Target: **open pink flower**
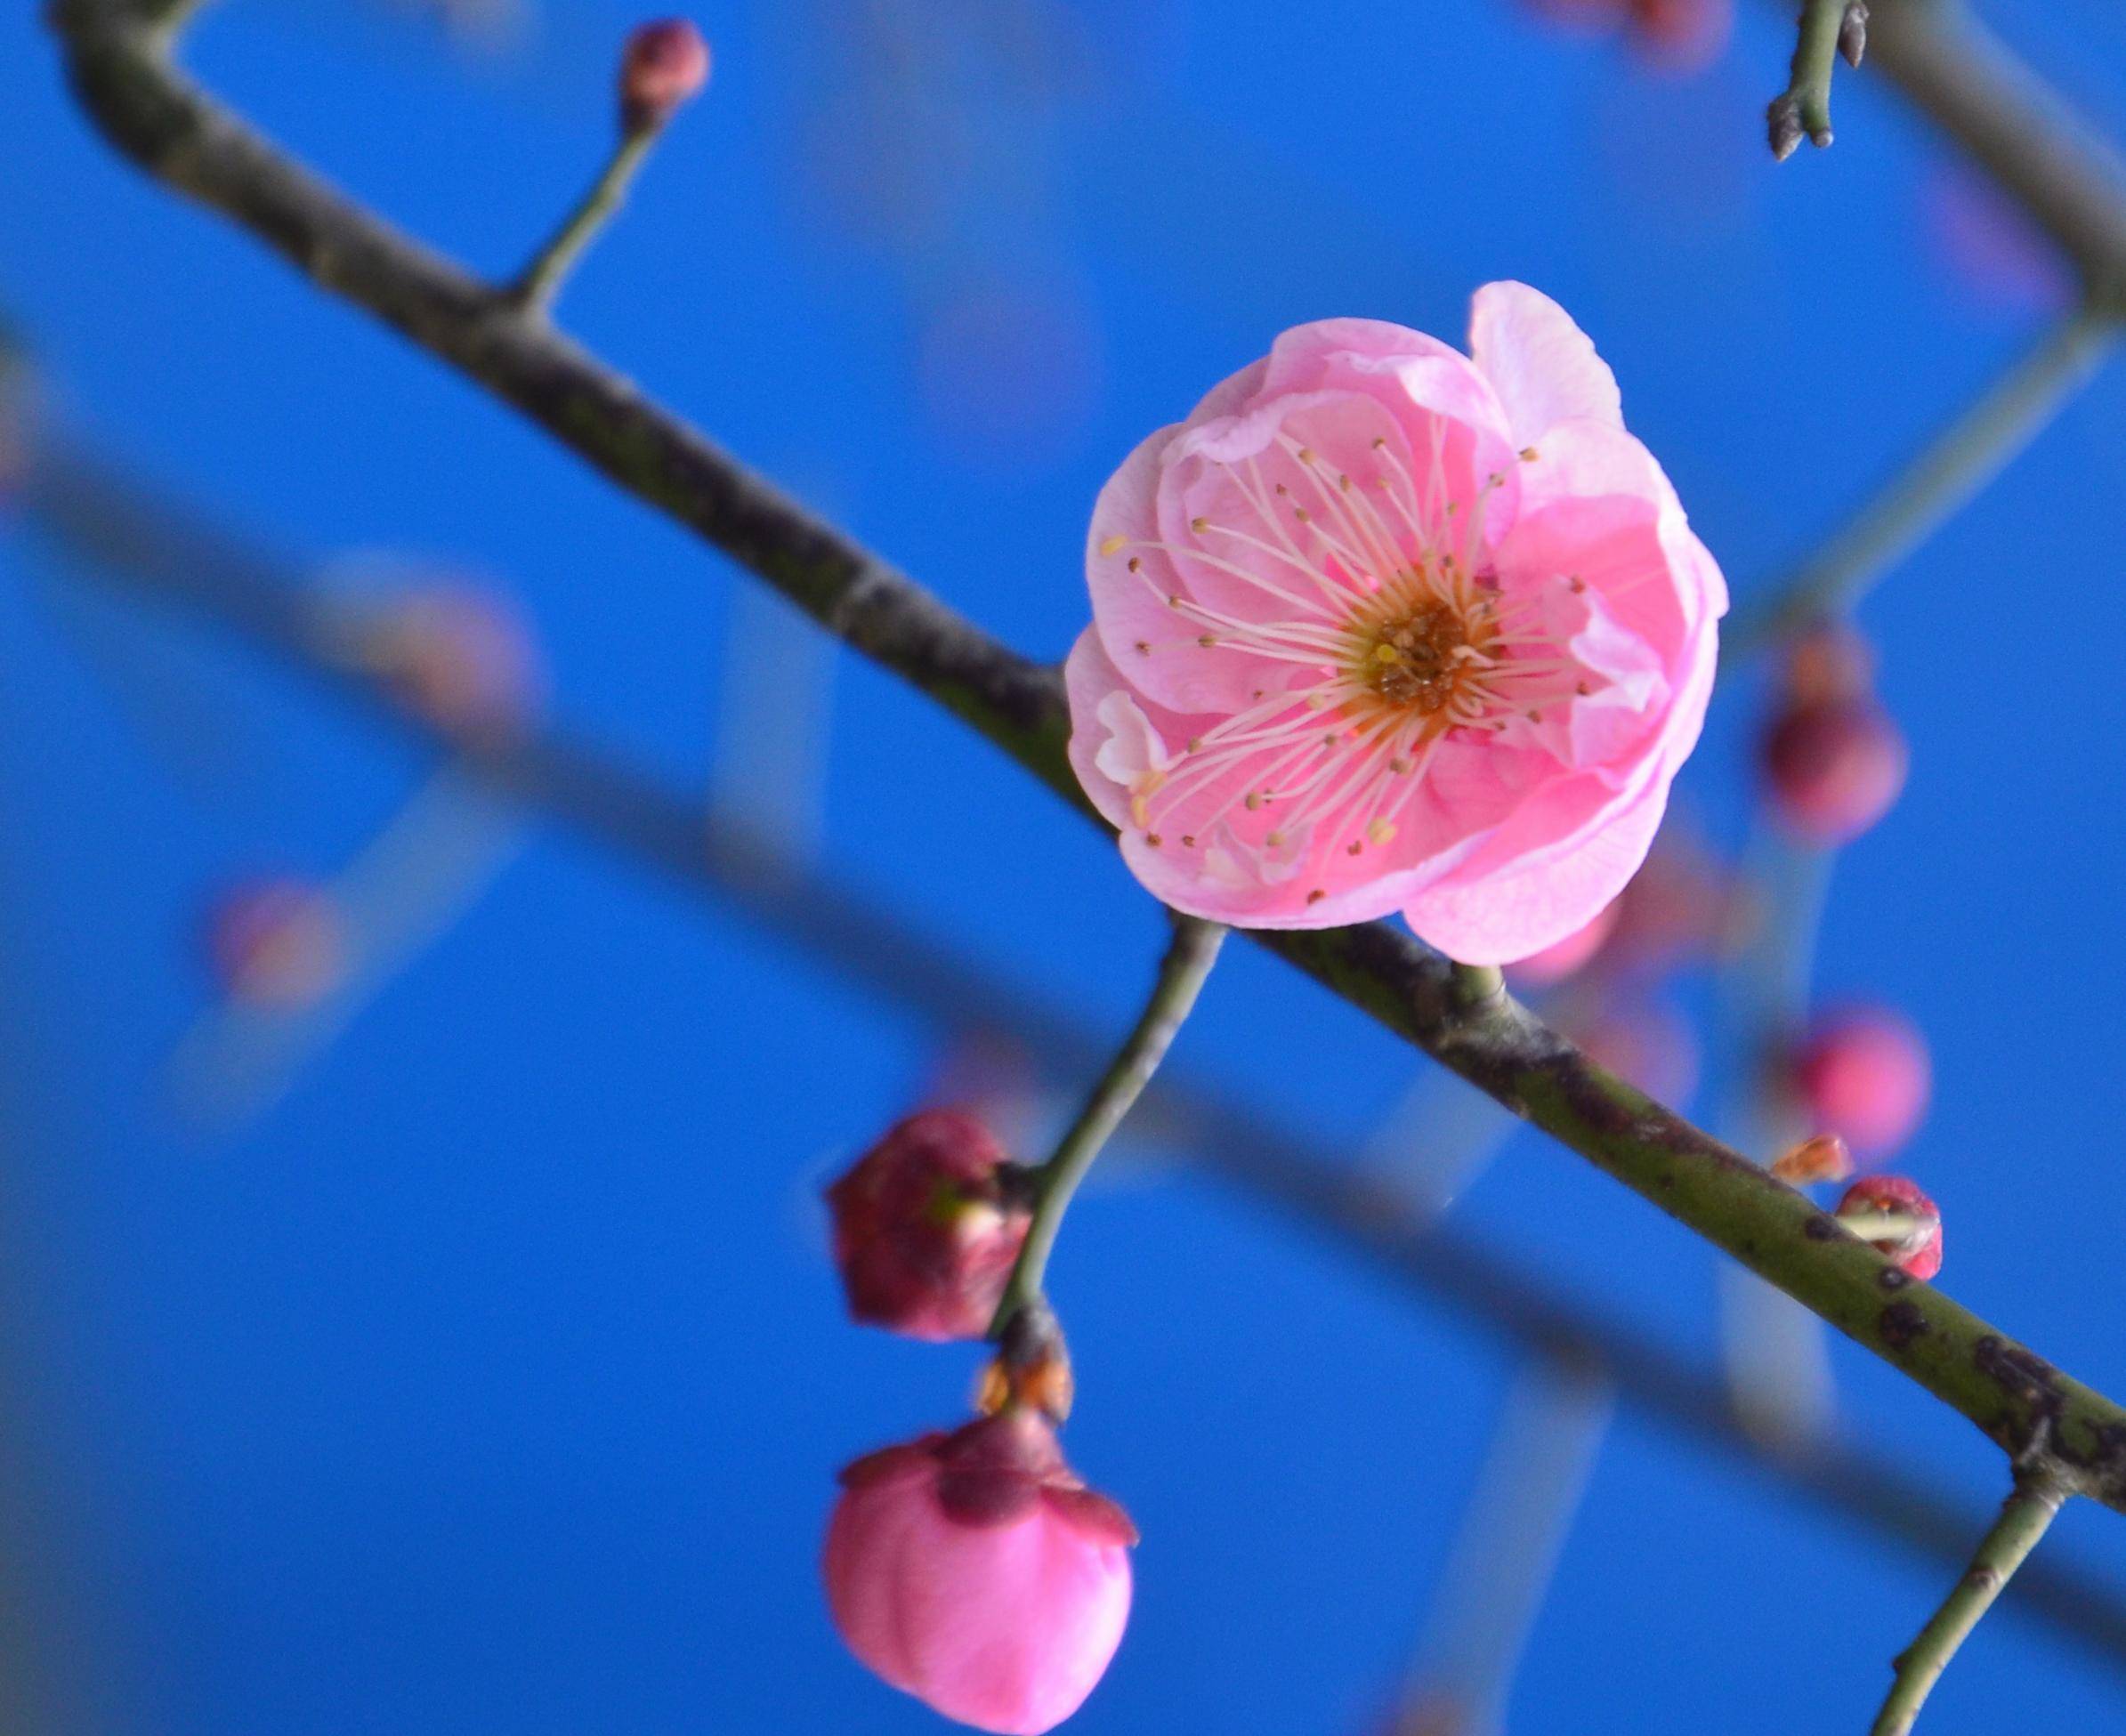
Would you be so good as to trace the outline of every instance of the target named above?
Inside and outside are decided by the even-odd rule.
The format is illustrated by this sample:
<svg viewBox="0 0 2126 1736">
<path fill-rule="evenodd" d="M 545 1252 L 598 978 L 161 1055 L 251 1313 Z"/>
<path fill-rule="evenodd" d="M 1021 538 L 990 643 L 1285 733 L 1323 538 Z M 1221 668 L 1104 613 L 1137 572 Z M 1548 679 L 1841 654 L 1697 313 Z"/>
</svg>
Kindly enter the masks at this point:
<svg viewBox="0 0 2126 1736">
<path fill-rule="evenodd" d="M 1696 741 L 1712 679 L 1726 586 L 1655 460 L 1623 429 L 1614 377 L 1564 311 L 1525 285 L 1500 282 L 1475 295 L 1469 358 L 1421 333 L 1383 322 L 1340 319 L 1299 327 L 1135 451 L 1097 500 L 1087 551 L 1095 620 L 1067 661 L 1073 767 L 1144 885 L 1176 909 L 1247 927 L 1325 928 L 1402 910 L 1419 936 L 1466 963 L 1508 963 L 1564 940 L 1613 899 L 1647 852 L 1674 774 Z"/>
<path fill-rule="evenodd" d="M 861 1660 L 886 1681 L 953 1719 L 1006 1736 L 1039 1736 L 1074 1713 L 1105 1671 L 1125 1628 L 1133 1587 L 1128 1553 L 1137 1534 L 1122 1509 L 1070 1473 L 1048 1422 L 1032 1411 L 1017 1409 L 867 1456 L 846 1467 L 824 1547 L 823 1571 L 831 1613 L 843 1637 Z"/>
</svg>

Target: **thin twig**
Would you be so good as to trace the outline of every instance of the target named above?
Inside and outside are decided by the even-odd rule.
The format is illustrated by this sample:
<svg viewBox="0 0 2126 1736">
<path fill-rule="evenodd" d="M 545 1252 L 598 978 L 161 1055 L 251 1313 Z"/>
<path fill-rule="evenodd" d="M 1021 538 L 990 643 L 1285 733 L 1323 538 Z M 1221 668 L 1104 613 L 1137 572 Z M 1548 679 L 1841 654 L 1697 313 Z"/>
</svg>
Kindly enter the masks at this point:
<svg viewBox="0 0 2126 1736">
<path fill-rule="evenodd" d="M 1068 724 L 1056 672 L 1028 662 L 834 527 L 808 513 L 543 322 L 522 320 L 502 295 L 324 184 L 193 85 L 172 62 L 166 41 L 117 0 L 54 0 L 77 94 L 111 141 L 160 179 L 235 218 L 323 286 L 368 309 L 525 413 L 627 489 L 741 561 L 851 644 L 954 711 L 1084 812 L 1088 810 L 1063 753 Z M 2126 1409 L 2052 1369 L 1943 1294 L 1910 1281 L 1782 1183 L 1600 1068 L 1509 998 L 1472 1020 L 1454 995 L 1452 966 L 1405 932 L 1375 923 L 1338 930 L 1258 933 L 1252 937 L 1766 1278 L 1974 1422 L 2012 1455 L 2037 1453 L 2079 1489 L 2126 1511 Z"/>
<path fill-rule="evenodd" d="M 1849 610 L 1884 574 L 1903 560 L 2009 464 L 2095 374 L 2121 336 L 2115 314 L 2085 305 L 2061 320 L 2041 343 L 1993 384 L 1798 570 L 1744 602 L 1722 636 L 1721 660 L 1724 669 L 1824 618 Z"/>
<path fill-rule="evenodd" d="M 1872 1736 L 1905 1736 L 1947 1664 L 2050 1526 L 2065 1498 L 2065 1491 L 2041 1475 L 2020 1477 L 1995 1523 L 1978 1546 L 1967 1572 L 1911 1645 L 1895 1662 L 1896 1680 L 1872 1729 Z"/>
<path fill-rule="evenodd" d="M 608 160 L 579 201 L 547 242 L 528 263 L 506 292 L 509 299 L 529 313 L 546 316 L 577 262 L 607 222 L 621 208 L 632 182 L 663 131 L 661 125 L 646 123 L 622 129 Z"/>
<path fill-rule="evenodd" d="M 1767 117 L 1770 145 L 1775 157 L 1782 161 L 1791 155 L 1805 136 L 1816 148 L 1829 147 L 1833 139 L 1829 106 L 1831 80 L 1849 0 L 1806 0 L 1799 22 L 1797 47 L 1792 58 L 1789 86 L 1769 107 Z"/>
<path fill-rule="evenodd" d="M 25 522 L 51 537 L 75 570 L 230 633 L 355 703 L 365 716 L 432 752 L 460 759 L 467 775 L 629 861 L 714 898 L 836 976 L 930 1023 L 940 1034 L 1007 1035 L 1059 1078 L 1099 1063 L 1103 1047 L 1094 1033 L 958 949 L 917 932 L 861 890 L 813 868 L 725 813 L 704 815 L 696 799 L 661 787 L 629 764 L 558 733 L 463 744 L 411 712 L 376 672 L 347 661 L 337 615 L 327 598 L 303 588 L 297 566 L 264 556 L 105 464 L 43 440 L 36 445 L 20 495 Z M 1484 1248 L 1392 1182 L 1332 1160 L 1299 1134 L 1169 1066 L 1153 1082 L 1136 1111 L 1141 1138 L 1184 1154 L 1200 1171 L 1495 1337 L 1507 1349 L 1612 1381 L 1626 1402 L 1681 1439 L 1946 1567 L 1963 1562 L 1969 1520 L 1893 1461 L 1831 1434 L 1793 1454 L 1750 1436 L 1726 1406 L 1717 1373 L 1686 1361 L 1653 1339 Z M 2024 1573 L 2017 1608 L 2045 1619 L 2115 1667 L 2126 1661 L 2126 1610 L 2107 1587 L 2059 1564 L 2038 1562 Z"/>
<path fill-rule="evenodd" d="M 1043 1300 L 1045 1272 L 1063 1215 L 1087 1172 L 1149 1083 L 1188 1016 L 1219 953 L 1226 932 L 1224 926 L 1189 916 L 1176 916 L 1170 941 L 1141 1015 L 1050 1156 L 1032 1177 L 1032 1214 L 1026 1236 L 1006 1285 L 989 1336 L 1000 1339 L 1014 1314 Z"/>
</svg>

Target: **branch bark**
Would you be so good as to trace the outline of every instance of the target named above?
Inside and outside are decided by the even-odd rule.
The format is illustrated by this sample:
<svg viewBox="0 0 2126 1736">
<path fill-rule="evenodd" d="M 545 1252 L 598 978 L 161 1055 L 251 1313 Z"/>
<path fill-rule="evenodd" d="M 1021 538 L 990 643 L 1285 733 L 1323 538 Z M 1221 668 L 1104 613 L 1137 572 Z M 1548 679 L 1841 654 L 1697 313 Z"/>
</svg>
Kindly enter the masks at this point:
<svg viewBox="0 0 2126 1736">
<path fill-rule="evenodd" d="M 616 481 L 771 583 L 842 638 L 956 713 L 1079 808 L 1086 807 L 1062 752 L 1068 727 L 1056 674 L 1014 653 L 851 538 L 807 513 L 568 339 L 514 307 L 506 296 L 358 206 L 270 144 L 173 65 L 168 36 L 123 0 L 56 0 L 53 12 L 78 98 L 109 139 L 153 175 L 248 228 L 319 286 L 365 308 L 521 410 Z M 1405 933 L 1375 924 L 1338 931 L 1252 936 L 1742 1263 L 1972 1420 L 2021 1464 L 2038 1462 L 2063 1486 L 2126 1511 L 2126 1410 L 2049 1365 L 1944 1295 L 1905 1277 L 1798 1193 L 1595 1064 L 1508 997 L 1467 1003 L 1448 963 Z"/>
</svg>

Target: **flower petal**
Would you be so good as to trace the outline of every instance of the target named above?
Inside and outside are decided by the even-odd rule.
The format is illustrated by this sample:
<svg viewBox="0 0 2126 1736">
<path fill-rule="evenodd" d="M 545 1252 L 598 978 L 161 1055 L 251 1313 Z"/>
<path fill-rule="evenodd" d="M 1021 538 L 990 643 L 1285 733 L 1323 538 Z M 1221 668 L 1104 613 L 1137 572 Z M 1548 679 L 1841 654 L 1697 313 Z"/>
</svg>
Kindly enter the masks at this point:
<svg viewBox="0 0 2126 1736">
<path fill-rule="evenodd" d="M 1529 286 L 1508 280 L 1483 286 L 1473 299 L 1470 334 L 1471 352 L 1476 367 L 1490 381 L 1504 405 L 1514 440 L 1520 445 L 1540 445 L 1543 434 L 1566 418 L 1588 418 L 1621 429 L 1621 395 L 1613 372 L 1598 355 L 1592 342 L 1556 302 Z"/>
</svg>

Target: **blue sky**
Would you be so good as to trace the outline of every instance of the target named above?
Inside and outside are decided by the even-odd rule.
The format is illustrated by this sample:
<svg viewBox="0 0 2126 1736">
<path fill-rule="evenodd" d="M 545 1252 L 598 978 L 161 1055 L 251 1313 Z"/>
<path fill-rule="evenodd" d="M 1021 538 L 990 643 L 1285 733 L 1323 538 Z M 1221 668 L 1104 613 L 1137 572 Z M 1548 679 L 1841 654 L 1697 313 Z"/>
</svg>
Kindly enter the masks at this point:
<svg viewBox="0 0 2126 1736">
<path fill-rule="evenodd" d="M 166 1062 L 206 997 L 190 941 L 207 888 L 260 863 L 330 874 L 368 846 L 432 770 L 315 690 L 222 638 L 83 586 L 44 544 L 0 530 L 0 1135 L 7 1375 L 45 1654 L 86 1729 L 174 1732 L 920 1731 L 937 1726 L 843 1656 L 812 1579 L 836 1465 L 960 1411 L 977 1360 L 848 1328 L 820 1254 L 817 1184 L 938 1076 L 934 1035 L 706 900 L 535 823 L 447 927 L 261 1115 L 210 1136 L 173 1120 Z M 1030 653 L 1060 656 L 1087 615 L 1077 559 L 1091 497 L 1124 451 L 1296 321 L 1354 312 L 1458 335 L 1471 288 L 1511 275 L 1556 295 L 1591 332 L 1738 593 L 1773 579 L 2042 329 L 2044 307 L 1967 265 L 1944 238 L 1944 148 L 1872 77 L 1840 80 L 1837 148 L 1774 168 L 1758 127 L 1789 50 L 1779 7 L 1750 7 L 1724 60 L 1681 84 L 1485 0 L 1400 8 L 1255 0 L 733 0 L 699 12 L 718 69 L 568 295 L 568 322 L 651 389 Z M 454 378 L 115 161 L 72 111 L 30 8 L 0 19 L 0 311 L 27 336 L 68 427 L 304 568 L 382 548 L 485 572 L 521 597 L 549 649 L 562 718 L 682 785 L 774 786 L 763 811 L 817 830 L 820 862 L 1082 1016 L 1120 1032 L 1158 943 L 1158 916 L 1098 839 L 948 719 L 871 669 L 818 653 L 725 566 Z M 2126 1389 L 2114 1304 L 2125 1198 L 2109 1089 L 2125 1029 L 2118 548 L 2126 390 L 2113 369 L 1866 606 L 1886 693 L 1915 743 L 1905 799 L 1837 868 L 1818 971 L 1825 992 L 1888 998 L 1925 1026 L 1937 1061 L 1936 1110 L 1904 1164 L 1945 1207 L 1956 1294 L 2099 1387 Z M 1166 1170 L 1100 1185 L 1074 1215 L 1051 1276 L 1080 1370 L 1071 1455 L 1143 1527 L 1133 1628 L 1079 1731 L 1361 1732 L 1402 1677 L 1515 1369 L 1480 1336 L 1301 1232 Z M 1516 1730 L 1855 1730 L 1944 1580 L 1624 1417 L 1607 1436 L 1513 1696 Z M 486 270 L 513 266 L 582 184 L 607 134 L 610 51 L 634 15 L 598 0 L 551 0 L 522 54 L 469 62 L 401 17 L 346 0 L 223 0 L 198 33 L 197 63 L 264 125 L 406 225 Z M 1575 1158 L 1521 1137 L 1457 1207 L 1472 1230 L 1702 1352 L 1716 1343 L 1713 1256 Z M 1354 1153 L 1425 1069 L 1346 1007 L 1235 947 L 1184 1040 L 1190 1061 Z M 2028 1625 L 1999 1619 L 1957 1663 L 1932 1718 L 1939 1730 L 2114 1719 L 2118 1682 Z M 1970 1426 L 1840 1349 L 1840 1408 L 1861 1435 L 1983 1506 L 2001 1466 Z M 2126 128 L 2126 28 L 2100 0 L 2001 3 L 1988 15 L 2102 125 Z M 1717 838 L 1741 839 L 1756 689 L 1728 685 L 1683 792 Z M 2049 1546 L 2115 1562 L 2115 1522 L 2087 1511 Z M 825 743 L 816 790 L 789 788 L 805 740 Z"/>
</svg>

